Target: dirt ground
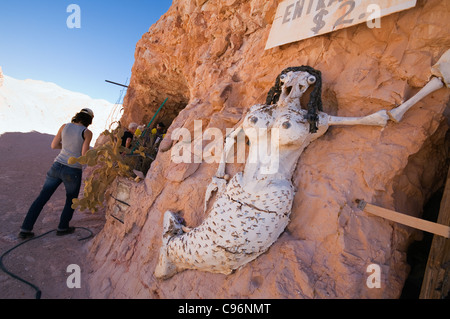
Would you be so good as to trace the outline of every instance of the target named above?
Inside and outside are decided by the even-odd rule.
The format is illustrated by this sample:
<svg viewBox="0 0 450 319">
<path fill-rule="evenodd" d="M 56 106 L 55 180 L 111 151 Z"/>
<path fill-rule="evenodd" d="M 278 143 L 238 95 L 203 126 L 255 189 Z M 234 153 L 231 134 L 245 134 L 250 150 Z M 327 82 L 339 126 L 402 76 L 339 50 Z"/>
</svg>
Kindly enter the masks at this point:
<svg viewBox="0 0 450 319">
<path fill-rule="evenodd" d="M 44 182 L 46 174 L 58 152 L 49 147 L 54 136 L 34 132 L 29 133 L 6 133 L 0 136 L 0 254 L 4 254 L 7 250 L 24 241 L 16 237 L 30 205 L 38 195 Z M 82 229 L 77 229 L 74 234 L 61 237 L 56 236 L 56 232 L 52 232 L 44 237 L 29 242 L 14 250 L 3 258 L 4 265 L 11 272 L 32 283 L 42 291 L 42 299 L 89 299 L 89 292 L 88 285 L 84 280 L 90 272 L 89 265 L 86 260 L 90 239 L 85 241 L 78 241 L 90 234 Z M 33 230 L 36 236 L 40 235 L 57 228 L 60 215 L 65 203 L 65 191 L 62 184 L 44 208 Z M 11 277 L 4 272 L 0 270 L 0 299 L 35 299 L 35 291 L 27 285 Z M 95 235 L 101 230 L 104 224 L 104 214 L 76 211 L 70 226 L 89 228 Z M 67 287 L 67 279 L 73 274 L 67 271 L 67 267 L 73 264 L 80 266 L 81 272 L 81 288 L 75 288 L 71 289 Z"/>
</svg>

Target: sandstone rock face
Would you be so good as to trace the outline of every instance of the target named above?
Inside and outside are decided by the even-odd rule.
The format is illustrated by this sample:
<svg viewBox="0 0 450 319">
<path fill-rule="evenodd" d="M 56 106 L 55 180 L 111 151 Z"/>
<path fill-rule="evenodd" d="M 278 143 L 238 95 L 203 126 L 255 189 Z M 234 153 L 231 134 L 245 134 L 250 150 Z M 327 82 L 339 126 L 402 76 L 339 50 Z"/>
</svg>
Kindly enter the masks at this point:
<svg viewBox="0 0 450 319">
<path fill-rule="evenodd" d="M 158 119 L 172 125 L 144 182 L 118 180 L 112 191 L 127 189 L 127 201 L 132 207 L 123 207 L 123 224 L 110 217 L 118 202 L 109 198 L 106 225 L 89 247 L 95 272 L 90 275 L 91 294 L 97 298 L 399 298 L 409 270 L 406 258 L 407 247 L 421 232 L 359 211 L 353 200 L 360 198 L 376 205 L 419 217 L 425 202 L 443 184 L 448 167 L 448 115 L 444 112 L 449 100 L 450 90 L 442 89 L 425 98 L 410 110 L 399 124 L 390 122 L 385 129 L 373 127 L 334 127 L 305 150 L 298 163 L 292 182 L 297 188 L 289 226 L 274 245 L 264 254 L 231 275 L 214 274 L 191 270 L 182 272 L 163 282 L 153 277 L 161 243 L 163 213 L 168 210 L 181 213 L 188 226 L 195 227 L 205 218 L 202 208 L 206 189 L 218 164 L 177 164 L 171 161 L 171 133 L 177 128 L 184 127 L 193 132 L 194 120 L 202 120 L 203 128 L 214 127 L 223 131 L 236 125 L 253 104 L 263 103 L 278 74 L 288 66 L 309 65 L 322 71 L 324 112 L 341 116 L 364 116 L 382 109 L 390 109 L 410 97 L 426 84 L 431 74 L 431 67 L 450 46 L 450 4 L 439 0 L 419 1 L 415 8 L 382 18 L 380 29 L 370 29 L 364 24 L 265 51 L 264 47 L 279 1 L 251 0 L 212 0 L 208 1 L 174 0 L 171 8 L 139 41 L 129 90 L 125 100 L 124 122 L 147 122 L 167 96 L 170 101 Z M 370 289 L 367 285 L 367 266 L 378 264 L 381 270 L 381 287 Z M 232 176 L 243 169 L 242 163 L 227 166 L 227 172 Z"/>
</svg>

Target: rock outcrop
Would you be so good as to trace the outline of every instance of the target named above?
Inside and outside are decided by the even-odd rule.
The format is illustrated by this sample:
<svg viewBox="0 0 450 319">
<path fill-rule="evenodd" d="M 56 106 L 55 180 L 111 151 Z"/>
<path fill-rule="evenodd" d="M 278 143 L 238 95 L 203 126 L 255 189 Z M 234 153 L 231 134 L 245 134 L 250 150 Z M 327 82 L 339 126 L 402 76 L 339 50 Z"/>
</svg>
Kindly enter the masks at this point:
<svg viewBox="0 0 450 319">
<path fill-rule="evenodd" d="M 444 182 L 448 167 L 448 117 L 444 113 L 450 94 L 448 88 L 437 91 L 414 106 L 399 123 L 390 122 L 385 129 L 373 127 L 334 127 L 307 148 L 300 159 L 292 181 L 297 188 L 289 226 L 269 251 L 230 276 L 188 270 L 162 282 L 153 277 L 161 243 L 163 213 L 168 210 L 181 213 L 188 226 L 198 226 L 205 217 L 202 209 L 206 189 L 218 164 L 177 164 L 171 161 L 171 133 L 182 126 L 193 132 L 194 120 L 202 120 L 203 128 L 233 128 L 251 106 L 264 101 L 278 74 L 288 66 L 309 65 L 322 71 L 324 111 L 332 115 L 349 116 L 364 116 L 382 109 L 391 109 L 411 96 L 427 83 L 431 74 L 431 67 L 450 46 L 450 4 L 439 0 L 419 1 L 415 8 L 381 18 L 381 29 L 370 29 L 364 24 L 265 51 L 264 47 L 279 1 L 251 0 L 174 0 L 170 10 L 138 41 L 130 86 L 125 101 L 124 123 L 134 122 L 147 123 L 167 96 L 169 100 L 158 120 L 171 125 L 159 153 L 144 182 L 118 180 L 112 190 L 116 197 L 130 204 L 126 206 L 112 198 L 108 200 L 107 223 L 89 247 L 95 272 L 89 278 L 92 297 L 101 298 L 399 298 L 408 273 L 407 248 L 413 240 L 420 237 L 420 232 L 359 211 L 354 202 L 356 198 L 413 216 L 420 216 L 425 202 Z M 381 288 L 370 289 L 366 284 L 368 276 L 367 267 L 375 263 L 381 267 Z M 227 167 L 230 176 L 242 170 L 243 164 L 232 164 Z M 120 209 L 123 224 L 112 217 Z"/>
</svg>

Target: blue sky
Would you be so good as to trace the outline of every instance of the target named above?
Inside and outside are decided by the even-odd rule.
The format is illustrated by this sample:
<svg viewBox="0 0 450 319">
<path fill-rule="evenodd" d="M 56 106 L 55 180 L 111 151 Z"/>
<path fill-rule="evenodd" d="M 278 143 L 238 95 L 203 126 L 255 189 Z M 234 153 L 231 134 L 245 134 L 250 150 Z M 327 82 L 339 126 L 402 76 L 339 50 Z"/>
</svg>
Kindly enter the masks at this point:
<svg viewBox="0 0 450 319">
<path fill-rule="evenodd" d="M 30 79 L 56 83 L 63 88 L 115 103 L 119 97 L 122 88 L 105 82 L 107 80 L 124 83 L 130 78 L 136 44 L 142 36 L 171 6 L 172 0 L 116 0 L 112 1 L 100 0 L 16 0 L 12 1 L 2 0 L 0 4 L 0 64 L 5 74 L 17 79 Z M 69 4 L 77 4 L 80 9 L 81 28 L 68 28 L 67 21 L 76 11 L 67 12 Z"/>
</svg>

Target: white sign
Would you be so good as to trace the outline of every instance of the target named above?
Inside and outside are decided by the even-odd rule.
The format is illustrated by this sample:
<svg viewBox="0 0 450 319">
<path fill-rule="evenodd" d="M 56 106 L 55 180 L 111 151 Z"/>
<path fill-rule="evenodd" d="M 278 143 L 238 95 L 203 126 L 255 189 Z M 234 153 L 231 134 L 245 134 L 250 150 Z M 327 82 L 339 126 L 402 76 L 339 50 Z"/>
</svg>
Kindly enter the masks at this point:
<svg viewBox="0 0 450 319">
<path fill-rule="evenodd" d="M 416 0 L 353 0 L 349 1 L 337 0 L 286 0 L 279 5 L 266 46 L 266 50 L 277 46 L 309 38 L 351 26 L 414 7 L 416 4 Z"/>
</svg>

